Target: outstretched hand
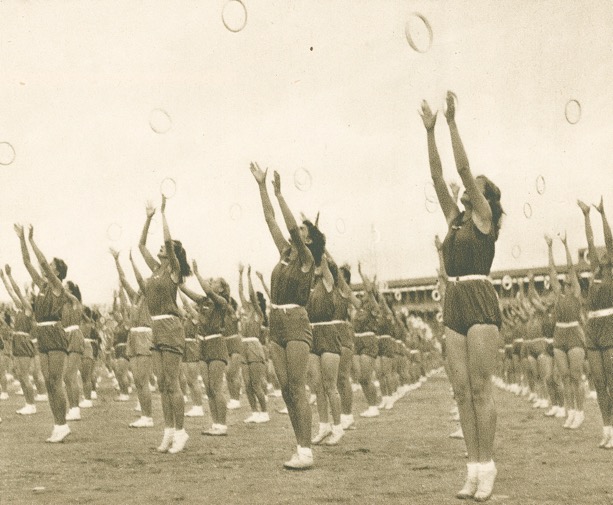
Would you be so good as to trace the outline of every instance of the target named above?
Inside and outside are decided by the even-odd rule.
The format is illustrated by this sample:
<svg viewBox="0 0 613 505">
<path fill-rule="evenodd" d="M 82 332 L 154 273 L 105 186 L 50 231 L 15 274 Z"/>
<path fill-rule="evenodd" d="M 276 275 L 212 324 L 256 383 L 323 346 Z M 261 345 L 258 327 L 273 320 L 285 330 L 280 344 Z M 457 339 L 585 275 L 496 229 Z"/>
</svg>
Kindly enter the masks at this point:
<svg viewBox="0 0 613 505">
<path fill-rule="evenodd" d="M 603 198 L 602 195 L 599 204 L 594 206 L 596 209 L 600 214 L 604 214 L 604 205 Z"/>
<path fill-rule="evenodd" d="M 267 168 L 264 172 L 256 162 L 251 162 L 250 165 L 250 170 L 251 172 L 258 184 L 264 184 L 266 179 L 268 169 Z"/>
<path fill-rule="evenodd" d="M 23 225 L 19 224 L 15 223 L 17 224 L 14 224 L 14 229 L 16 233 L 19 238 L 23 238 L 24 236 L 24 229 Z"/>
<path fill-rule="evenodd" d="M 580 200 L 577 200 L 577 203 L 584 215 L 588 215 L 590 211 L 590 207 L 586 204 Z"/>
<path fill-rule="evenodd" d="M 446 105 L 445 116 L 448 122 L 452 122 L 455 118 L 455 111 L 456 107 L 455 100 L 455 94 L 451 91 L 447 91 L 446 100 Z"/>
<path fill-rule="evenodd" d="M 156 209 L 152 202 L 151 201 L 147 201 L 146 206 L 146 214 L 147 218 L 152 218 L 156 211 Z"/>
<path fill-rule="evenodd" d="M 548 235 L 547 234 L 543 236 L 548 246 L 551 247 L 553 242 L 552 238 Z"/>
<path fill-rule="evenodd" d="M 116 261 L 119 257 L 119 251 L 111 247 L 109 250 L 110 253 Z"/>
<path fill-rule="evenodd" d="M 273 184 L 274 192 L 277 197 L 281 195 L 281 179 L 279 173 L 276 171 L 274 171 L 273 176 Z"/>
<path fill-rule="evenodd" d="M 424 126 L 428 131 L 433 129 L 436 123 L 437 115 L 438 111 L 433 113 L 429 105 L 426 100 L 423 100 L 421 106 L 421 111 L 418 111 L 422 119 Z"/>
</svg>

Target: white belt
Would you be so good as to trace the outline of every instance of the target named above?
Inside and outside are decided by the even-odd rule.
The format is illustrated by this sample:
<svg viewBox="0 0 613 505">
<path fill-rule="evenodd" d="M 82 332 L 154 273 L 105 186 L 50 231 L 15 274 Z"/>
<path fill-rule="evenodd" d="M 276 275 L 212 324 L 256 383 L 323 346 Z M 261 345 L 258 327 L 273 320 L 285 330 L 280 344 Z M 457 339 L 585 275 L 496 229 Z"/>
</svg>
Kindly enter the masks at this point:
<svg viewBox="0 0 613 505">
<path fill-rule="evenodd" d="M 331 325 L 340 324 L 344 322 L 340 320 L 334 320 L 332 321 L 327 321 L 311 323 L 312 326 L 316 326 Z"/>
<path fill-rule="evenodd" d="M 234 335 L 224 337 L 227 339 L 238 338 L 239 338 L 239 335 L 238 334 L 234 334 Z"/>
<path fill-rule="evenodd" d="M 387 338 L 391 339 L 391 336 L 389 335 L 381 335 L 376 337 L 379 339 L 382 339 Z"/>
<path fill-rule="evenodd" d="M 33 343 L 37 343 L 38 341 L 38 339 L 32 339 L 31 342 Z"/>
<path fill-rule="evenodd" d="M 410 349 L 410 354 L 418 354 L 421 352 L 418 350 L 413 350 L 415 349 L 411 350 Z"/>
<path fill-rule="evenodd" d="M 561 328 L 569 328 L 576 327 L 580 326 L 580 325 L 579 321 L 573 321 L 571 322 L 556 322 L 555 326 Z"/>
<path fill-rule="evenodd" d="M 72 326 L 65 327 L 64 330 L 66 332 L 71 332 L 79 329 L 80 328 L 79 325 L 70 325 Z"/>
<path fill-rule="evenodd" d="M 59 323 L 59 321 L 45 321 L 41 322 L 37 322 L 36 325 L 39 326 L 51 326 L 55 325 Z"/>
<path fill-rule="evenodd" d="M 547 338 L 545 339 L 548 344 L 553 344 L 554 340 L 553 338 Z"/>
<path fill-rule="evenodd" d="M 96 342 L 96 340 L 94 339 L 88 338 L 83 339 L 88 342 Z"/>
<path fill-rule="evenodd" d="M 28 336 L 30 335 L 26 332 L 20 331 L 13 331 L 14 335 L 24 336 Z"/>
<path fill-rule="evenodd" d="M 223 336 L 220 334 L 212 334 L 214 335 L 202 336 L 198 335 L 198 339 L 204 340 L 205 341 L 210 340 L 216 338 L 220 338 Z"/>
<path fill-rule="evenodd" d="M 356 333 L 355 336 L 356 337 L 361 338 L 359 337 L 375 336 L 374 332 L 364 332 L 360 333 Z"/>
<path fill-rule="evenodd" d="M 150 332 L 152 331 L 150 327 L 140 326 L 138 327 L 134 327 L 130 328 L 130 331 L 133 332 L 137 332 L 141 333 Z"/>
<path fill-rule="evenodd" d="M 127 346 L 127 343 L 118 343 L 120 344 L 115 344 L 114 348 L 115 347 L 118 347 Z"/>
<path fill-rule="evenodd" d="M 468 275 L 451 277 L 450 276 L 448 280 L 455 283 L 456 282 L 461 282 L 475 280 L 485 280 L 489 282 L 491 282 L 491 280 L 489 276 L 485 275 L 474 274 L 472 275 Z"/>
<path fill-rule="evenodd" d="M 511 348 L 514 346 L 511 344 L 505 344 L 505 348 Z"/>
<path fill-rule="evenodd" d="M 517 338 L 519 339 L 514 339 L 513 342 L 516 343 L 523 343 L 524 341 L 524 339 L 522 338 Z"/>
<path fill-rule="evenodd" d="M 152 320 L 155 321 L 166 319 L 175 318 L 176 316 L 169 314 L 160 314 L 162 315 L 151 316 Z"/>
<path fill-rule="evenodd" d="M 602 309 L 588 312 L 588 317 L 589 319 L 605 317 L 608 316 L 613 315 L 613 307 L 610 308 Z"/>
<path fill-rule="evenodd" d="M 197 340 L 197 338 L 185 338 L 185 341 L 188 342 L 196 342 Z"/>
<path fill-rule="evenodd" d="M 301 306 L 296 304 L 282 304 L 284 305 L 270 304 L 273 309 L 283 310 L 285 312 L 290 309 L 301 308 Z"/>
<path fill-rule="evenodd" d="M 243 339 L 242 337 L 242 342 L 259 342 L 259 339 L 256 337 L 244 337 Z"/>
</svg>

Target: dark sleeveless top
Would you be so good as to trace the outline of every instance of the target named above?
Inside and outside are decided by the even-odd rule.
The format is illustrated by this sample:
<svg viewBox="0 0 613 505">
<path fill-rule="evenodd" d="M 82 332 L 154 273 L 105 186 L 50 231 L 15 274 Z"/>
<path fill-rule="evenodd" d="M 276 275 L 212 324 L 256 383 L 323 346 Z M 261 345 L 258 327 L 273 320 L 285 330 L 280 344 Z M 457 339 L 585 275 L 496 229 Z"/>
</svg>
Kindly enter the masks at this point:
<svg viewBox="0 0 613 505">
<path fill-rule="evenodd" d="M 137 303 L 129 308 L 129 323 L 131 327 L 151 327 L 152 322 L 151 317 L 149 313 L 148 307 L 146 302 L 144 296 L 141 296 Z"/>
<path fill-rule="evenodd" d="M 592 282 L 588 294 L 587 301 L 588 311 L 594 311 L 613 307 L 613 284 L 612 280 L 604 280 L 601 282 Z"/>
<path fill-rule="evenodd" d="M 19 332 L 30 333 L 32 325 L 32 318 L 27 316 L 23 310 L 20 310 L 15 316 L 13 330 Z"/>
<path fill-rule="evenodd" d="M 486 235 L 480 232 L 472 220 L 462 223 L 465 212 L 462 212 L 453 222 L 449 228 L 447 235 L 443 243 L 443 254 L 446 272 L 451 277 L 470 275 L 489 275 L 495 252 L 495 232 L 493 223 L 490 233 Z"/>
<path fill-rule="evenodd" d="M 581 320 L 581 301 L 571 294 L 566 294 L 562 293 L 557 298 L 554 310 L 556 318 L 556 322 L 572 322 Z"/>
<path fill-rule="evenodd" d="M 332 321 L 333 319 L 335 307 L 334 306 L 334 300 L 333 289 L 329 294 L 326 290 L 321 273 L 314 276 L 314 284 L 309 297 L 306 309 L 311 323 Z"/>
<path fill-rule="evenodd" d="M 222 335 L 228 337 L 233 336 L 238 334 L 238 317 L 235 310 L 229 302 L 224 317 L 224 324 L 222 332 Z"/>
<path fill-rule="evenodd" d="M 71 302 L 66 302 L 62 308 L 61 315 L 61 319 L 62 325 L 65 329 L 70 326 L 79 325 L 82 320 L 82 308 L 80 303 L 78 307 L 74 308 Z"/>
<path fill-rule="evenodd" d="M 290 259 L 291 245 L 282 254 L 280 260 L 274 268 L 271 277 L 271 303 L 278 305 L 294 304 L 306 307 L 309 298 L 314 269 L 314 264 L 307 273 L 302 271 L 300 259 L 298 255 Z"/>
<path fill-rule="evenodd" d="M 352 321 L 355 333 L 376 332 L 377 330 L 377 318 L 376 314 L 379 309 L 364 297 L 360 308 L 356 312 Z"/>
<path fill-rule="evenodd" d="M 217 334 L 222 334 L 224 330 L 224 325 L 225 315 L 227 308 L 227 304 L 217 304 L 211 299 L 207 297 L 199 304 L 200 320 L 198 327 L 198 331 L 200 335 L 205 336 Z"/>
<path fill-rule="evenodd" d="M 334 313 L 333 318 L 334 320 L 349 321 L 350 317 L 350 302 L 349 298 L 344 298 L 339 289 L 335 286 L 333 291 Z"/>
<path fill-rule="evenodd" d="M 159 274 L 155 274 L 146 281 L 144 294 L 149 312 L 151 316 L 163 315 L 165 314 L 179 316 L 179 312 L 176 300 L 177 294 L 177 286 L 171 277 L 171 273 L 165 270 Z"/>
<path fill-rule="evenodd" d="M 46 283 L 45 285 L 35 297 L 32 304 L 34 316 L 36 322 L 61 321 L 62 311 L 65 304 L 69 302 L 69 299 L 63 291 L 58 297 L 54 295 L 50 284 Z"/>
</svg>

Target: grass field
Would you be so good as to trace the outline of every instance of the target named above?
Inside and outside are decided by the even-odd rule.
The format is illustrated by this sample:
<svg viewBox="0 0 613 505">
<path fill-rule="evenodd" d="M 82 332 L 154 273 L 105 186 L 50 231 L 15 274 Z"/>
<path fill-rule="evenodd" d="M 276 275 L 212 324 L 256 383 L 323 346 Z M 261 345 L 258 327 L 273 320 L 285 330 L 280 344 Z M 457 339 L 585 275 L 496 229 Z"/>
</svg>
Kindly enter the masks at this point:
<svg viewBox="0 0 613 505">
<path fill-rule="evenodd" d="M 38 404 L 39 414 L 22 418 L 15 413 L 24 399 L 14 396 L 0 403 L 0 499 L 2 505 L 41 504 L 125 504 L 220 503 L 229 505 L 254 504 L 460 504 L 453 494 L 462 486 L 465 469 L 465 451 L 463 442 L 446 437 L 457 425 L 448 420 L 452 403 L 447 379 L 442 375 L 431 378 L 421 389 L 410 393 L 378 418 L 358 421 L 357 430 L 348 432 L 338 447 L 315 447 L 315 468 L 305 472 L 290 472 L 281 467 L 295 447 L 288 417 L 275 412 L 270 423 L 263 425 L 246 425 L 241 421 L 247 416 L 246 399 L 241 410 L 229 412 L 229 436 L 216 438 L 200 435 L 208 418 L 186 419 L 186 427 L 191 437 L 185 451 L 177 455 L 159 454 L 154 450 L 161 438 L 159 395 L 154 395 L 156 428 L 141 430 L 127 428 L 136 415 L 132 408 L 136 402 L 114 403 L 114 390 L 104 386 L 94 409 L 82 410 L 83 421 L 71 423 L 72 433 L 65 443 L 56 445 L 43 443 L 52 428 L 48 404 Z M 542 410 L 533 410 L 525 400 L 496 389 L 499 425 L 496 443 L 498 477 L 492 504 L 613 504 L 613 452 L 596 448 L 602 427 L 595 400 L 586 400 L 586 422 L 578 431 L 563 430 L 561 421 L 544 418 Z M 356 413 L 366 408 L 360 392 L 356 395 Z"/>
</svg>

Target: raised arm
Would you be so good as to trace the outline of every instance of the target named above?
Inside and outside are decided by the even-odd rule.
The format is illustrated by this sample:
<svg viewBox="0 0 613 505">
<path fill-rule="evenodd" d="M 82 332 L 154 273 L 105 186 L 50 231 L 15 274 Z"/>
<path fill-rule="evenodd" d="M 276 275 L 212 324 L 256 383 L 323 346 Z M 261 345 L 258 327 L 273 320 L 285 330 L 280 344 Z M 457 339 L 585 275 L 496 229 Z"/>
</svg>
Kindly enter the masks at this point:
<svg viewBox="0 0 613 505">
<path fill-rule="evenodd" d="M 119 261 L 119 252 L 111 247 L 110 252 L 113 257 L 116 267 L 121 285 L 124 289 L 128 296 L 130 300 L 134 305 L 138 299 L 138 294 L 132 287 L 127 280 L 123 269 Z"/>
<path fill-rule="evenodd" d="M 469 163 L 459 132 L 455 119 L 455 102 L 453 92 L 447 92 L 447 109 L 445 113 L 449 128 L 453 152 L 457 170 L 461 178 L 471 203 L 473 214 L 472 218 L 474 223 L 481 232 L 485 234 L 489 234 L 493 225 L 491 207 L 483 194 L 480 190 L 470 169 Z"/>
<path fill-rule="evenodd" d="M 21 301 L 17 296 L 13 290 L 2 269 L 0 269 L 0 278 L 1 278 L 6 290 L 17 309 L 20 310 L 23 308 Z M 6 267 L 10 270 L 10 267 L 7 265 Z"/>
<path fill-rule="evenodd" d="M 331 293 L 334 288 L 334 279 L 332 274 L 329 268 L 328 261 L 325 254 L 324 256 L 323 254 L 321 262 L 322 277 L 324 285 L 326 292 Z"/>
<path fill-rule="evenodd" d="M 264 291 L 266 294 L 269 300 L 272 300 L 271 294 L 268 286 L 267 285 L 261 272 L 257 271 L 256 275 L 260 281 Z"/>
<path fill-rule="evenodd" d="M 183 283 L 180 287 L 181 292 L 185 294 L 187 297 L 193 301 L 198 304 L 202 303 L 206 298 L 207 297 L 203 295 L 198 293 L 190 289 L 184 284 Z"/>
<path fill-rule="evenodd" d="M 555 295 L 561 294 L 561 288 L 556 269 L 553 256 L 553 243 L 551 237 L 545 234 L 545 240 L 547 244 L 548 248 L 548 261 L 550 280 L 550 284 L 551 288 Z"/>
<path fill-rule="evenodd" d="M 281 191 L 281 179 L 279 174 L 275 170 L 273 180 L 273 184 L 275 195 L 277 199 L 287 228 L 290 234 L 293 244 L 297 249 L 303 271 L 310 269 L 314 262 L 313 256 L 303 240 L 298 226 L 294 216 L 284 198 Z"/>
<path fill-rule="evenodd" d="M 242 306 L 246 307 L 248 303 L 244 295 L 243 277 L 244 269 L 244 265 L 240 262 L 238 268 L 239 273 L 238 286 L 238 292 L 240 301 Z"/>
<path fill-rule="evenodd" d="M 277 223 L 275 217 L 274 209 L 271 202 L 266 185 L 266 181 L 267 171 L 262 171 L 257 163 L 252 162 L 250 165 L 250 169 L 258 185 L 265 219 L 274 242 L 280 254 L 286 249 L 289 245 Z"/>
<path fill-rule="evenodd" d="M 438 235 L 435 235 L 435 245 L 437 252 L 439 267 L 437 270 L 437 274 L 439 282 L 439 291 L 441 298 L 441 305 L 443 301 L 445 296 L 448 279 L 446 272 L 444 261 L 443 252 L 443 245 Z"/>
<path fill-rule="evenodd" d="M 200 285 L 208 298 L 210 298 L 216 305 L 221 306 L 227 306 L 228 304 L 227 300 L 222 296 L 218 294 L 213 290 L 209 281 L 201 276 L 198 269 L 198 266 L 195 260 L 193 260 L 193 271 Z"/>
<path fill-rule="evenodd" d="M 584 216 L 585 230 L 588 247 L 588 254 L 590 266 L 592 273 L 597 272 L 599 265 L 599 260 L 597 252 L 595 247 L 593 231 L 591 223 L 590 214 L 590 207 L 583 202 L 577 199 L 577 203 L 581 210 Z"/>
<path fill-rule="evenodd" d="M 25 236 L 24 229 L 22 225 L 15 224 L 14 229 L 19 239 L 22 255 L 23 262 L 34 283 L 41 289 L 45 286 L 45 281 L 33 265 L 32 265 L 29 252 L 26 241 Z"/>
<path fill-rule="evenodd" d="M 571 254 L 568 245 L 567 240 L 567 236 L 566 231 L 563 236 L 560 236 L 560 238 L 563 243 L 565 248 L 568 271 L 568 275 L 570 276 L 570 283 L 572 290 L 573 294 L 579 299 L 581 299 L 581 289 L 576 271 L 573 263 Z"/>
<path fill-rule="evenodd" d="M 141 274 L 136 264 L 132 254 L 132 253 L 131 249 L 129 253 L 129 258 L 133 271 L 141 292 L 142 293 L 144 294 L 146 285 L 144 279 Z"/>
<path fill-rule="evenodd" d="M 364 287 L 364 295 L 370 303 L 375 304 L 373 305 L 378 305 L 375 295 L 375 289 L 374 285 L 362 271 L 361 263 L 358 261 L 358 272 L 362 280 Z"/>
<path fill-rule="evenodd" d="M 602 219 L 605 242 L 607 252 L 610 258 L 613 258 L 613 235 L 607 219 L 604 207 L 603 199 L 602 196 L 599 205 L 595 207 L 601 215 Z"/>
<path fill-rule="evenodd" d="M 339 268 L 338 276 L 338 287 L 342 297 L 349 300 L 349 301 L 356 309 L 360 308 L 362 304 L 361 300 L 356 297 L 353 291 L 346 281 L 341 268 Z"/>
<path fill-rule="evenodd" d="M 155 213 L 156 209 L 151 202 L 147 202 L 146 211 L 146 219 L 141 235 L 139 243 L 139 249 L 147 265 L 151 271 L 155 271 L 159 268 L 160 264 L 153 256 L 147 248 L 146 243 L 150 225 L 152 218 Z"/>
<path fill-rule="evenodd" d="M 171 277 L 177 285 L 182 280 L 180 265 L 174 251 L 174 246 L 167 221 L 165 212 L 166 204 L 166 197 L 162 195 L 162 204 L 161 209 L 163 229 L 163 234 L 166 254 L 168 259 L 171 271 Z"/>
<path fill-rule="evenodd" d="M 440 206 L 445 216 L 448 226 L 458 216 L 460 211 L 449 190 L 443 176 L 442 166 L 436 143 L 434 131 L 436 122 L 437 114 L 432 112 L 426 100 L 422 102 L 420 114 L 427 132 L 427 138 L 429 161 L 431 175 Z"/>
<path fill-rule="evenodd" d="M 183 292 L 179 292 L 180 298 L 182 302 L 184 309 L 191 319 L 196 320 L 200 319 L 199 318 L 199 314 L 197 310 L 191 305 L 187 297 Z"/>
<path fill-rule="evenodd" d="M 248 265 L 247 272 L 248 287 L 249 297 L 251 303 L 257 312 L 262 316 L 262 314 L 258 299 L 255 290 L 253 286 L 251 275 L 251 267 L 252 266 Z"/>
<path fill-rule="evenodd" d="M 66 291 L 70 295 L 64 288 L 60 279 L 55 274 L 55 273 L 47 261 L 44 255 L 35 242 L 34 237 L 34 230 L 32 225 L 30 225 L 28 238 L 33 251 L 41 268 L 44 273 L 47 280 L 51 283 L 54 294 L 58 295 L 61 291 Z"/>
</svg>

